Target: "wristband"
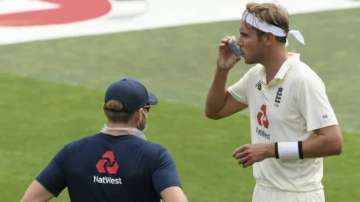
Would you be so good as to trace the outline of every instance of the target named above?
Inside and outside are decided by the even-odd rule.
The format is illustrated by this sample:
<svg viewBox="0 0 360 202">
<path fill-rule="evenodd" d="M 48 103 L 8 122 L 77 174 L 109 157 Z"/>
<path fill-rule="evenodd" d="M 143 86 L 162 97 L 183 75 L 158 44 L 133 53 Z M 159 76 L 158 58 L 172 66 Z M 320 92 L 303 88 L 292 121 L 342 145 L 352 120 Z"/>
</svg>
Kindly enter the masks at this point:
<svg viewBox="0 0 360 202">
<path fill-rule="evenodd" d="M 279 159 L 278 146 L 278 142 L 275 142 L 275 156 L 278 160 Z"/>
<path fill-rule="evenodd" d="M 303 153 L 302 142 L 303 141 L 298 141 L 298 145 L 299 157 L 300 159 L 304 159 Z"/>
<path fill-rule="evenodd" d="M 281 159 L 286 160 L 299 159 L 300 155 L 299 154 L 299 143 L 297 142 L 279 142 L 277 143 L 278 157 Z"/>
</svg>

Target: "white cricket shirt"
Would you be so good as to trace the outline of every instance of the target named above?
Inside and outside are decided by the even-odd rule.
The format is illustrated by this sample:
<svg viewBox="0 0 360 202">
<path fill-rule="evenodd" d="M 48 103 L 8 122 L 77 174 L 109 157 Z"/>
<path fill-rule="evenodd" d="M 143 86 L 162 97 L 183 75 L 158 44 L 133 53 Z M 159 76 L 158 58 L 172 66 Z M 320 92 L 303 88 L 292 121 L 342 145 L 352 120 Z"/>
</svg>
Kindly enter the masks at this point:
<svg viewBox="0 0 360 202">
<path fill-rule="evenodd" d="M 338 124 L 336 117 L 327 97 L 324 85 L 322 81 L 314 71 L 300 60 L 300 54 L 292 54 L 282 65 L 272 81 L 267 85 L 264 66 L 259 64 L 251 68 L 239 81 L 228 88 L 228 92 L 238 101 L 248 105 L 250 114 L 251 132 L 252 143 L 271 143 L 285 141 L 298 141 L 307 139 L 313 132 L 313 130 L 329 126 Z M 323 163 L 322 158 L 310 158 L 299 160 L 282 160 L 274 158 L 269 158 L 253 165 L 253 174 L 258 184 L 286 191 L 309 191 L 322 189 Z"/>
</svg>

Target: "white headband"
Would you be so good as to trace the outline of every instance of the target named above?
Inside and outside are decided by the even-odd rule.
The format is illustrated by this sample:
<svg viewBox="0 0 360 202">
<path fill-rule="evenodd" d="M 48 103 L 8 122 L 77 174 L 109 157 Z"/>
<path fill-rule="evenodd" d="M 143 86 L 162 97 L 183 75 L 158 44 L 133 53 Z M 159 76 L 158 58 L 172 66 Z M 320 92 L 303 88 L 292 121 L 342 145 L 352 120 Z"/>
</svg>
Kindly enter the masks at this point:
<svg viewBox="0 0 360 202">
<path fill-rule="evenodd" d="M 243 16 L 244 16 L 242 20 L 243 20 L 250 25 L 262 31 L 267 33 L 271 33 L 276 36 L 281 37 L 286 37 L 287 35 L 287 33 L 281 28 L 274 25 L 272 25 L 260 19 L 247 11 L 246 10 Z M 290 35 L 294 37 L 297 41 L 304 45 L 305 45 L 304 37 L 303 36 L 300 31 L 296 30 L 290 30 L 288 33 L 288 35 Z"/>
</svg>

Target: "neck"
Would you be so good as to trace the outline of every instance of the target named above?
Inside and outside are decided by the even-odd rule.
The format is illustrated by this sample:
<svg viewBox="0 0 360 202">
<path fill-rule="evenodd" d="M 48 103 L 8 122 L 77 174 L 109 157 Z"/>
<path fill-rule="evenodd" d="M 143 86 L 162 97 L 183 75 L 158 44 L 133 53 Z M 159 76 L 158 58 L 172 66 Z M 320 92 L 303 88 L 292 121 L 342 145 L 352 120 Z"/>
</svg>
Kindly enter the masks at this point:
<svg viewBox="0 0 360 202">
<path fill-rule="evenodd" d="M 136 129 L 136 126 L 132 125 L 134 124 L 124 123 L 108 122 L 105 127 L 106 131 L 103 131 L 110 135 L 116 136 L 123 135 L 128 135 L 130 129 Z"/>
<path fill-rule="evenodd" d="M 266 73 L 266 79 L 267 83 L 271 82 L 282 65 L 288 57 L 288 54 L 285 46 L 278 46 L 280 47 L 272 48 L 270 49 L 272 50 L 265 54 L 265 57 L 262 63 L 264 65 Z"/>
</svg>

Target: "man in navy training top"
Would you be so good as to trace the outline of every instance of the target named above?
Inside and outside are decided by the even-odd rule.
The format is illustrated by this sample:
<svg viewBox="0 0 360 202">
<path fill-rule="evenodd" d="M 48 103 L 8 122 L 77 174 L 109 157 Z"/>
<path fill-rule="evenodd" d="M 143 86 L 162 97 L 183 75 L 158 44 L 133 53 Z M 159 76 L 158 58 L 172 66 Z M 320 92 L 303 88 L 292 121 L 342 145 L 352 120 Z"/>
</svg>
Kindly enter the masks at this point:
<svg viewBox="0 0 360 202">
<path fill-rule="evenodd" d="M 111 84 L 106 91 L 104 107 L 103 108 L 108 121 L 104 128 L 98 133 L 73 142 L 65 146 L 52 160 L 30 185 L 24 195 L 22 202 L 43 202 L 59 195 L 63 189 L 67 187 L 71 201 L 76 202 L 114 201 L 131 202 L 157 202 L 161 199 L 165 202 L 188 202 L 181 187 L 175 164 L 167 150 L 160 145 L 146 141 L 142 132 L 146 126 L 147 114 L 151 106 L 157 103 L 156 97 L 147 91 L 141 83 L 133 79 L 122 79 Z"/>
</svg>

